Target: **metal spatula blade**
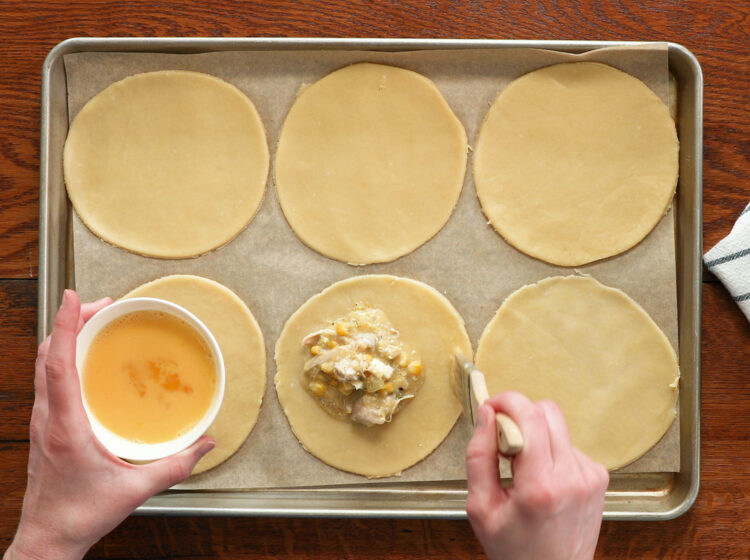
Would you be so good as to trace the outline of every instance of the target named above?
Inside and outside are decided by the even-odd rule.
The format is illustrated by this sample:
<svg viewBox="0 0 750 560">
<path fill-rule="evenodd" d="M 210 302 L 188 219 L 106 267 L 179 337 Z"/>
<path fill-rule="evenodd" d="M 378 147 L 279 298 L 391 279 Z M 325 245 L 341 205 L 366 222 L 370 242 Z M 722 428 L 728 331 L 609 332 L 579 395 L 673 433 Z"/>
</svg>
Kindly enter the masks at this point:
<svg viewBox="0 0 750 560">
<path fill-rule="evenodd" d="M 470 421 L 473 427 L 476 425 L 475 409 L 472 405 L 471 398 L 471 384 L 470 375 L 473 364 L 464 357 L 457 349 L 454 353 L 454 366 L 452 369 L 452 375 L 451 379 L 454 392 L 461 405 L 463 413 Z"/>
<path fill-rule="evenodd" d="M 489 398 L 485 377 L 459 350 L 454 350 L 454 366 L 452 370 L 452 382 L 455 393 L 461 404 L 464 413 L 471 421 L 474 427 L 476 424 L 478 408 Z M 523 448 L 524 443 L 522 435 L 516 423 L 508 416 L 502 413 L 496 413 L 496 418 L 498 441 L 498 446 L 500 453 L 506 456 L 512 456 L 518 454 Z"/>
</svg>

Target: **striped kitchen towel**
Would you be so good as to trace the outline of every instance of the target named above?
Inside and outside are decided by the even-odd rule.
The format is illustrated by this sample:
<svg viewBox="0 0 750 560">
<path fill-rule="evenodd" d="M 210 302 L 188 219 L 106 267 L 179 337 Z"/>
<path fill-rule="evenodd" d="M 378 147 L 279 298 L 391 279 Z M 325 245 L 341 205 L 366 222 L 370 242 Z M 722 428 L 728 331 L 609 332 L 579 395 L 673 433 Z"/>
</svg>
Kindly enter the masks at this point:
<svg viewBox="0 0 750 560">
<path fill-rule="evenodd" d="M 721 241 L 703 256 L 706 267 L 723 283 L 748 319 L 750 321 L 750 203 L 739 216 L 729 235 Z"/>
</svg>

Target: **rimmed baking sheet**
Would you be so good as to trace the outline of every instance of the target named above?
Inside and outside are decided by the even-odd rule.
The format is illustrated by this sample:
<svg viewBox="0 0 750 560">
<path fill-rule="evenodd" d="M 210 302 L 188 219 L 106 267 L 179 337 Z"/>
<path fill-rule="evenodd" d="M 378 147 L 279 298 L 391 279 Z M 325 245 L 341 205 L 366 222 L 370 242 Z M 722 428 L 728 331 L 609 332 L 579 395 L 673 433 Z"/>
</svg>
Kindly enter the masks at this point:
<svg viewBox="0 0 750 560">
<path fill-rule="evenodd" d="M 380 265 L 358 269 L 353 269 L 339 263 L 334 263 L 329 276 L 319 275 L 315 277 L 319 287 L 314 290 L 315 291 L 329 284 L 333 280 L 352 275 L 377 271 L 380 272 L 386 272 L 399 273 L 405 269 L 405 262 L 413 257 L 416 259 L 422 258 L 424 260 L 418 261 L 419 267 L 415 268 L 416 274 L 403 274 L 405 275 L 415 277 L 426 280 L 443 291 L 447 292 L 448 297 L 453 301 L 468 321 L 466 306 L 470 305 L 461 295 L 466 292 L 457 291 L 449 286 L 441 286 L 437 281 L 430 281 L 430 272 L 435 266 L 435 259 L 429 257 L 429 250 L 431 244 L 439 248 L 447 248 L 455 253 L 456 249 L 464 249 L 466 245 L 458 242 L 457 238 L 452 245 L 449 238 L 451 231 L 451 226 L 456 227 L 455 225 L 460 217 L 464 205 L 466 208 L 465 213 L 470 214 L 472 202 L 475 206 L 474 210 L 478 212 L 478 207 L 473 190 L 473 186 L 465 184 L 461 200 L 455 214 L 444 230 L 429 243 L 424 247 L 416 252 L 411 256 L 407 257 L 389 265 Z M 604 282 L 608 284 L 623 288 L 627 292 L 631 294 L 638 301 L 653 315 L 657 318 L 657 312 L 654 311 L 658 305 L 651 306 L 645 301 L 649 298 L 647 292 L 653 292 L 654 280 L 654 276 L 648 276 L 653 272 L 647 267 L 639 269 L 637 260 L 628 263 L 630 268 L 634 267 L 639 273 L 633 281 L 633 285 L 639 285 L 643 286 L 644 299 L 642 299 L 628 286 L 623 285 L 622 275 L 617 273 L 616 268 L 612 265 L 619 259 L 627 259 L 631 257 L 644 247 L 646 247 L 649 240 L 652 236 L 656 237 L 653 232 L 645 242 L 632 251 L 620 257 L 601 263 L 591 266 L 590 268 L 598 267 L 603 270 L 592 271 L 583 269 L 588 273 L 591 273 Z M 505 295 L 520 285 L 549 275 L 556 272 L 550 272 L 555 267 L 549 267 L 537 261 L 533 261 L 533 265 L 537 267 L 538 275 L 536 278 L 529 278 L 519 279 L 511 286 L 506 288 L 506 293 L 500 291 L 494 295 L 494 299 L 492 295 L 483 298 L 488 302 L 478 313 L 471 313 L 472 318 L 475 316 L 480 317 L 483 312 L 485 315 L 484 320 L 478 319 L 475 325 L 469 325 L 469 331 L 473 341 L 475 343 L 481 329 L 502 300 Z M 466 126 L 470 140 L 476 137 L 477 123 L 480 122 L 486 108 L 482 106 L 482 110 L 477 110 L 477 116 L 475 116 L 473 121 L 464 114 L 462 114 L 462 109 L 455 104 L 452 100 L 452 96 L 455 92 L 450 87 L 454 87 L 456 91 L 461 88 L 444 83 L 441 87 L 441 77 L 437 75 L 431 75 L 431 72 L 427 70 L 422 70 L 418 67 L 408 66 L 418 71 L 421 71 L 430 77 L 436 82 L 448 99 L 452 106 Z M 242 235 L 250 235 L 253 224 L 261 218 L 265 208 L 269 213 L 275 210 L 278 212 L 278 208 L 273 197 L 272 189 L 267 195 L 260 213 L 248 229 Z M 480 52 L 480 58 L 485 56 L 485 60 L 496 60 L 501 59 L 506 55 L 501 53 L 511 54 L 510 50 L 505 50 L 501 49 L 499 50 Z M 199 266 L 201 259 L 197 259 L 192 261 L 181 261 L 182 264 L 194 265 L 193 269 L 187 269 L 183 266 L 175 269 L 181 272 L 201 272 L 206 269 Z M 463 266 L 453 266 L 457 263 L 452 263 L 445 268 L 451 268 L 452 274 L 459 276 L 465 273 L 466 266 L 471 266 L 472 261 L 458 262 L 458 264 Z M 489 227 L 482 223 L 482 227 L 477 231 L 477 235 L 482 235 L 485 233 L 492 236 L 494 242 L 499 245 L 504 245 L 504 243 Z M 275 144 L 272 138 L 271 127 L 276 126 L 276 132 L 285 112 L 275 120 L 271 119 L 271 123 L 264 117 L 271 141 L 272 149 Z M 672 241 L 672 245 L 674 248 L 674 235 L 671 222 L 665 219 L 659 227 L 669 229 Z M 149 280 L 155 276 L 161 275 L 164 272 L 158 272 L 155 274 L 150 274 L 156 269 L 148 269 L 148 274 L 144 270 L 143 281 Z M 241 290 L 233 284 L 231 274 L 227 279 L 215 278 L 225 283 L 242 294 Z M 673 311 L 672 320 L 672 337 L 673 345 L 676 341 L 676 315 Z M 351 60 L 362 60 L 364 55 L 357 53 L 345 52 L 347 53 L 338 52 L 337 55 L 342 54 L 353 57 Z M 366 55 L 375 58 L 380 57 L 380 61 L 389 62 L 389 60 L 383 60 L 389 56 L 381 53 L 366 53 Z M 299 298 L 296 306 L 304 300 L 304 298 L 314 292 L 309 291 L 305 294 L 303 290 L 296 294 Z M 231 247 L 228 246 L 223 249 L 202 258 L 208 260 L 212 258 L 219 258 L 215 255 L 220 255 L 222 251 L 226 251 Z M 261 314 L 253 304 L 251 298 L 247 301 L 263 325 Z M 663 320 L 657 319 L 657 323 L 659 323 L 665 331 L 669 332 L 669 326 L 665 327 L 665 325 L 670 325 L 669 320 Z M 85 294 L 86 289 L 82 282 L 81 278 L 77 278 L 76 287 Z M 326 59 L 327 57 L 320 55 L 325 54 L 329 55 L 334 53 L 307 53 L 307 56 Z M 492 277 L 488 277 L 490 281 L 482 282 L 479 287 L 480 291 L 485 289 L 485 285 L 493 286 Z M 487 102 L 491 102 L 499 89 L 486 94 Z M 512 253 L 516 253 L 515 257 L 532 260 L 507 247 Z M 295 242 L 299 243 L 288 228 L 285 223 L 280 224 L 287 229 L 288 234 L 292 237 Z M 455 487 L 459 493 L 463 492 L 462 483 L 455 483 Z M 398 43 L 385 44 L 379 43 L 381 47 L 386 46 L 396 48 L 398 47 Z M 400 53 L 409 58 L 417 58 L 414 56 L 421 53 Z M 254 95 L 249 93 L 258 106 L 263 117 L 263 112 L 258 101 Z M 103 249 L 124 253 L 118 249 L 107 246 Z M 241 286 L 243 282 L 241 278 L 237 277 L 234 284 Z M 362 49 L 362 42 L 358 43 L 355 42 L 349 45 L 353 47 L 358 46 Z M 672 264 L 670 271 L 665 274 L 671 273 L 673 279 L 675 268 Z M 445 509 L 445 516 L 452 516 L 457 513 L 449 513 L 449 509 Z M 607 274 L 607 267 L 611 267 L 611 281 Z M 287 108 L 294 96 L 286 98 Z M 322 258 L 306 249 L 304 249 L 312 254 L 314 258 L 323 259 Z M 289 315 L 282 313 L 283 317 L 280 318 L 281 323 Z M 270 333 L 266 332 L 267 338 L 276 340 Z M 303 45 L 296 41 L 293 47 L 297 48 Z M 453 46 L 453 43 L 447 44 L 433 45 L 434 46 Z M 168 499 L 168 495 L 156 498 L 157 500 Z M 550 46 L 543 44 L 524 45 L 527 46 Z M 416 487 L 421 483 L 415 483 L 416 485 L 412 490 L 410 487 L 409 491 L 420 489 Z M 309 45 L 311 49 L 316 46 L 315 42 L 311 42 Z M 139 259 L 143 259 L 134 255 L 126 254 L 127 257 L 134 257 Z M 477 73 L 476 78 L 478 82 L 481 77 L 481 73 Z M 397 487 L 401 487 L 403 492 L 403 484 L 396 484 Z M 329 265 L 333 262 L 327 259 L 324 259 Z M 48 175 L 44 179 L 50 180 L 52 176 Z M 185 47 L 189 44 L 184 42 L 181 46 Z M 268 404 L 269 395 L 265 395 L 267 400 L 266 405 Z M 360 513 L 366 515 L 366 510 L 362 510 Z M 165 261 L 155 261 L 160 265 Z M 356 481 L 361 481 L 360 477 L 355 477 Z M 402 515 L 410 515 L 405 510 Z M 301 55 L 306 53 L 293 53 L 296 55 Z M 443 480 L 449 477 L 441 475 Z M 290 53 L 280 53 L 285 55 L 290 56 Z M 636 49 L 642 49 L 642 46 L 637 46 Z M 325 73 L 321 68 L 318 72 Z M 278 42 L 272 45 L 278 47 Z M 385 267 L 393 267 L 389 269 L 384 270 Z M 230 45 L 223 45 L 224 49 Z M 233 55 L 233 53 L 224 53 L 228 55 Z M 685 375 L 684 366 L 683 367 L 683 376 Z M 275 399 L 274 394 L 269 397 Z M 672 302 L 676 301 L 673 295 Z M 345 493 L 348 491 L 343 489 L 341 490 Z M 424 42 L 419 42 L 422 47 Z M 203 55 L 207 58 L 211 55 Z M 637 73 L 631 69 L 631 73 Z M 659 281 L 663 277 L 657 277 Z M 467 181 L 471 180 L 469 175 Z M 320 482 L 321 484 L 326 484 L 326 482 Z M 412 45 L 416 48 L 419 45 Z M 120 55 L 109 55 L 112 56 L 122 56 Z M 183 58 L 193 58 L 191 57 L 180 57 Z M 61 137 L 64 139 L 64 132 Z M 333 483 L 340 483 L 339 480 Z M 103 50 L 100 48 L 93 50 Z M 652 48 L 645 50 L 655 50 Z M 157 51 L 163 49 L 153 49 Z M 441 239 L 441 236 L 445 238 L 445 240 Z M 510 259 L 515 258 L 510 255 Z M 666 64 L 666 55 L 664 64 Z M 313 73 L 312 78 L 316 76 Z M 461 252 L 455 254 L 461 255 Z M 152 267 L 157 265 L 148 265 Z M 439 55 L 438 52 L 433 54 Z M 285 46 L 293 46 L 289 44 Z M 480 46 L 476 44 L 472 46 Z M 205 275 L 211 276 L 209 273 Z M 260 425 L 256 428 L 256 432 Z M 405 478 L 401 480 L 409 480 Z M 438 486 L 443 487 L 439 483 Z M 144 509 L 148 510 L 148 506 Z M 257 43 L 252 45 L 257 46 Z M 110 47 L 115 46 L 110 44 Z M 103 261 L 99 260 L 100 264 Z M 228 487 L 225 484 L 224 488 Z M 421 278 L 419 274 L 423 275 Z M 685 438 L 678 438 L 681 440 Z M 367 492 L 372 491 L 368 489 Z"/>
</svg>

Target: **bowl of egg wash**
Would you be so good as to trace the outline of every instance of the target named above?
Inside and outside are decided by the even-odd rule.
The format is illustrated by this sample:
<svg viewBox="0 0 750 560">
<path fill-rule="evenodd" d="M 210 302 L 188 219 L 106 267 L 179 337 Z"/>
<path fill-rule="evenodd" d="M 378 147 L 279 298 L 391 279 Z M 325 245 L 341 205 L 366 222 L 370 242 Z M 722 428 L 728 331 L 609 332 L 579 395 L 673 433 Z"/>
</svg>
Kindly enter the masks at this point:
<svg viewBox="0 0 750 560">
<path fill-rule="evenodd" d="M 223 400 L 225 385 L 225 368 L 220 348 L 211 332 L 197 317 L 184 308 L 168 301 L 152 298 L 121 299 L 99 311 L 83 326 L 77 338 L 76 364 L 79 374 L 83 404 L 95 436 L 112 454 L 132 462 L 148 462 L 174 454 L 187 448 L 203 434 L 215 419 Z"/>
</svg>

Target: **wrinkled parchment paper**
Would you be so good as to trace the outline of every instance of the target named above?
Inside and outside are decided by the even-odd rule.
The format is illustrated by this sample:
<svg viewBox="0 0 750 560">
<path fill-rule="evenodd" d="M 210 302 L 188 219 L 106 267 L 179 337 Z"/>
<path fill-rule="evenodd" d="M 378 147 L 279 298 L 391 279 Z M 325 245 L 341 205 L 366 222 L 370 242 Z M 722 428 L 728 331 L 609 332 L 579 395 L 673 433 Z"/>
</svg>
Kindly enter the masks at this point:
<svg viewBox="0 0 750 560">
<path fill-rule="evenodd" d="M 376 483 L 329 467 L 302 449 L 289 427 L 274 390 L 274 346 L 286 319 L 310 297 L 336 281 L 355 275 L 381 273 L 406 276 L 428 283 L 446 295 L 465 320 L 474 349 L 482 331 L 504 299 L 518 288 L 549 276 L 576 273 L 571 269 L 556 267 L 531 258 L 511 247 L 493 230 L 482 213 L 473 184 L 470 151 L 468 171 L 458 205 L 445 227 L 420 249 L 391 263 L 354 267 L 323 257 L 301 243 L 285 221 L 275 194 L 272 170 L 263 204 L 247 228 L 228 245 L 195 259 L 165 260 L 142 257 L 102 242 L 74 216 L 75 285 L 84 302 L 108 295 L 117 298 L 141 284 L 166 275 L 179 273 L 200 275 L 219 281 L 237 293 L 247 304 L 263 329 L 268 357 L 267 389 L 257 424 L 240 450 L 223 464 L 184 483 L 182 489 L 234 489 Z M 526 72 L 557 62 L 588 60 L 610 64 L 643 80 L 664 102 L 669 102 L 667 49 L 663 44 L 637 47 L 603 49 L 579 55 L 529 49 L 421 51 L 393 53 L 345 51 L 289 51 L 227 52 L 187 55 L 144 53 L 79 53 L 65 56 L 70 121 L 90 98 L 112 83 L 133 74 L 155 70 L 180 69 L 210 73 L 231 83 L 250 96 L 264 122 L 273 159 L 281 125 L 300 88 L 347 64 L 368 61 L 397 65 L 422 73 L 434 81 L 466 129 L 470 145 L 475 142 L 486 111 L 505 85 Z M 619 256 L 577 269 L 610 286 L 620 288 L 641 304 L 677 347 L 677 327 L 674 223 L 671 211 L 641 244 Z M 437 451 L 398 477 L 380 481 L 465 480 L 464 451 L 472 430 L 463 416 Z M 679 470 L 679 429 L 676 421 L 661 441 L 641 459 L 621 470 L 625 472 L 669 472 Z"/>
</svg>

